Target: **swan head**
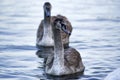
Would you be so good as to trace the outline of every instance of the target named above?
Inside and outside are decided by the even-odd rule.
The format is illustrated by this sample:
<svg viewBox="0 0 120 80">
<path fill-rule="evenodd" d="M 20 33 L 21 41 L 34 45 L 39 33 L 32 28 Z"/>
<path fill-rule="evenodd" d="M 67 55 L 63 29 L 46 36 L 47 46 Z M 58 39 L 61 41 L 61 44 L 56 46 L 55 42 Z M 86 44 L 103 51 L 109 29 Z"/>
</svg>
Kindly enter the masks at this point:
<svg viewBox="0 0 120 80">
<path fill-rule="evenodd" d="M 49 2 L 45 2 L 43 7 L 45 16 L 48 17 L 52 16 L 51 15 L 51 9 L 52 7 L 50 3 Z"/>
<path fill-rule="evenodd" d="M 63 19 L 59 18 L 57 18 L 54 22 L 55 29 L 57 29 L 61 30 L 66 33 L 66 34 L 71 35 L 71 33 L 67 28 L 66 24 Z"/>
</svg>

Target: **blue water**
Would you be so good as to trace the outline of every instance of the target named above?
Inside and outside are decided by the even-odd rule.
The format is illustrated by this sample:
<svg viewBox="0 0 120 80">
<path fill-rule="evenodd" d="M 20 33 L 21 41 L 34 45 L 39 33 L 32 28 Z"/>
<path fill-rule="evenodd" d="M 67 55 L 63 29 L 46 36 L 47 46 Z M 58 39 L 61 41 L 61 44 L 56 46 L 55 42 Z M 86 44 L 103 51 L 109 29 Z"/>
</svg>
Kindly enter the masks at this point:
<svg viewBox="0 0 120 80">
<path fill-rule="evenodd" d="M 69 79 L 78 80 L 103 80 L 107 75 L 107 74 L 120 67 L 120 0 L 58 0 L 43 0 L 0 0 L 0 80 L 39 80 L 43 79 L 60 80 L 65 80 Z M 36 40 L 36 32 L 41 19 L 43 19 L 43 5 L 45 1 L 50 1 L 52 5 L 52 15 L 62 14 L 63 15 L 67 17 L 70 21 L 73 27 L 73 31 L 71 36 L 70 39 L 70 46 L 71 46 L 77 49 L 81 54 L 82 59 L 84 64 L 86 68 L 84 73 L 83 75 L 68 77 L 51 77 L 47 76 L 44 72 L 43 63 L 43 58 L 38 58 L 36 54 L 37 50 L 35 46 Z"/>
</svg>

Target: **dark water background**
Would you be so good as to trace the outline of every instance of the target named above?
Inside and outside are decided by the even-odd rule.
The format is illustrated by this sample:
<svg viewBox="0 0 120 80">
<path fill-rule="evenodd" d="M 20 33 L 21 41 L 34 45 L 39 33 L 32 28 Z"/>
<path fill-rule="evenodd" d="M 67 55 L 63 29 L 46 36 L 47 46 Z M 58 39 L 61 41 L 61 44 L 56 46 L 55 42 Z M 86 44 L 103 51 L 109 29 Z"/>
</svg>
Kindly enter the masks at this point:
<svg viewBox="0 0 120 80">
<path fill-rule="evenodd" d="M 37 50 L 35 46 L 36 40 L 36 33 L 38 26 L 40 22 L 43 17 L 43 3 L 46 1 L 50 1 L 53 6 L 52 9 L 52 15 L 54 15 L 61 14 L 66 16 L 71 22 L 73 27 L 73 31 L 71 36 L 70 39 L 70 46 L 71 46 L 77 49 L 81 54 L 84 64 L 86 68 L 84 73 L 82 76 L 78 76 L 77 78 L 73 77 L 70 79 L 77 80 L 103 80 L 107 74 L 114 70 L 115 69 L 120 67 L 120 0 L 0 0 L 0 80 L 39 80 L 43 79 L 66 80 L 70 78 L 50 78 L 44 74 L 43 63 L 43 59 L 36 56 L 36 52 Z"/>
</svg>

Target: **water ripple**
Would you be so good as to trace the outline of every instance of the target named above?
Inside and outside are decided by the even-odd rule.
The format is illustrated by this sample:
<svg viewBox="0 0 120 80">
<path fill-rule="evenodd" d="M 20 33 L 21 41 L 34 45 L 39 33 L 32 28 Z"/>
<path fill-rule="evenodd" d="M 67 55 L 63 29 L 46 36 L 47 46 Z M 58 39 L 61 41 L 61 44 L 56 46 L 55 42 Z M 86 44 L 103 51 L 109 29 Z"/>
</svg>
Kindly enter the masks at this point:
<svg viewBox="0 0 120 80">
<path fill-rule="evenodd" d="M 12 50 L 37 50 L 35 46 L 23 45 L 0 45 L 0 50 L 2 51 L 4 51 L 9 50 L 7 51 Z"/>
<path fill-rule="evenodd" d="M 53 77 L 46 75 L 44 71 L 44 67 L 43 63 L 44 59 L 40 58 L 39 59 L 35 53 L 37 50 L 35 44 L 36 32 L 41 20 L 44 16 L 43 15 L 43 4 L 46 0 L 45 1 L 41 0 L 1 0 L 0 5 L 0 62 L 0 79 L 3 80 L 57 80 L 70 80 L 68 79 L 75 80 L 103 80 L 108 73 L 112 72 L 112 71 L 120 66 L 120 14 L 120 9 L 119 11 L 120 5 L 120 0 L 52 0 L 50 1 L 52 5 L 52 15 L 62 14 L 68 18 L 73 26 L 73 30 L 72 34 L 70 38 L 70 46 L 73 47 L 79 51 L 81 55 L 83 62 L 85 66 L 85 70 L 84 74 L 80 75 L 74 75 L 62 77 Z M 62 3 L 63 5 L 59 4 Z M 47 53 L 49 53 L 48 50 Z"/>
<path fill-rule="evenodd" d="M 103 18 L 99 18 L 97 19 L 86 19 L 82 20 L 84 19 L 80 20 L 76 20 L 76 21 L 81 22 L 90 22 L 101 21 L 102 23 L 102 21 L 115 22 L 120 22 L 120 19 L 107 19 Z"/>
</svg>

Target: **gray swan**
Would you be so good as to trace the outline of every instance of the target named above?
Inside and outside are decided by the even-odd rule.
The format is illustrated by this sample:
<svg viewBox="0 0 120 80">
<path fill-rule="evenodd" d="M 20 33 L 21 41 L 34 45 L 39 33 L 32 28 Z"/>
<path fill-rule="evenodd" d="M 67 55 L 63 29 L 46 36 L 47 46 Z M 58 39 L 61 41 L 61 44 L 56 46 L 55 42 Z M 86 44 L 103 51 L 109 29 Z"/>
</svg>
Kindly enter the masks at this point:
<svg viewBox="0 0 120 80">
<path fill-rule="evenodd" d="M 120 80 L 120 68 L 117 68 L 117 69 L 107 75 L 107 77 L 103 80 Z"/>
<path fill-rule="evenodd" d="M 65 16 L 59 15 L 55 16 L 51 16 L 51 4 L 48 2 L 46 2 L 43 7 L 44 11 L 44 18 L 41 22 L 38 28 L 37 33 L 36 45 L 38 48 L 42 46 L 45 47 L 49 47 L 54 46 L 53 35 L 52 31 L 52 27 L 53 23 L 56 18 L 62 18 L 64 23 L 65 23 L 66 27 L 70 32 L 71 33 L 72 32 L 72 28 L 71 24 Z M 62 37 L 62 41 L 64 45 L 64 47 L 68 47 L 69 45 L 69 36 L 71 35 L 66 34 L 62 31 L 61 30 Z"/>
<path fill-rule="evenodd" d="M 61 30 L 68 34 L 70 34 L 68 30 L 67 30 L 65 25 L 63 24 L 65 23 L 60 22 L 63 20 L 59 19 L 61 20 L 55 20 L 54 23 L 55 23 L 52 27 L 53 34 L 54 44 L 54 55 L 48 56 L 48 58 L 46 62 L 45 69 L 46 74 L 52 75 L 55 76 L 59 76 L 72 74 L 80 72 L 83 72 L 85 68 L 83 64 L 82 59 L 79 52 L 75 49 L 70 47 L 65 49 L 64 48 L 62 40 L 62 35 Z"/>
</svg>

